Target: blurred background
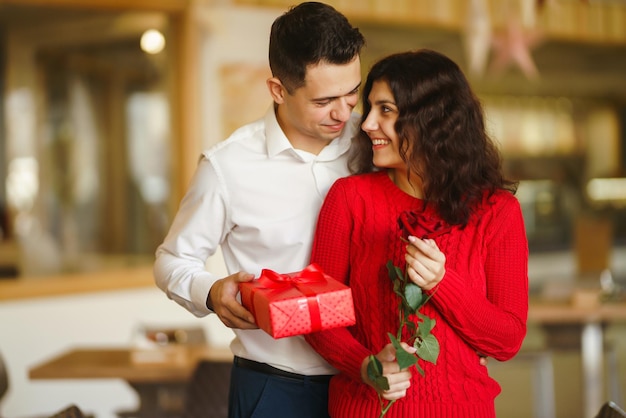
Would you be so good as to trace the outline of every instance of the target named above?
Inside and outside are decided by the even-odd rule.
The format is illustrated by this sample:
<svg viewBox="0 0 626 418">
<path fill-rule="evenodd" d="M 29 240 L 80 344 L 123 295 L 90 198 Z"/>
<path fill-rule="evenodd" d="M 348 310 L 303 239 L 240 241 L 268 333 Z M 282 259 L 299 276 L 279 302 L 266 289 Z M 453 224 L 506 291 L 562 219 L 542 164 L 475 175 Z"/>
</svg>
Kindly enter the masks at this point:
<svg viewBox="0 0 626 418">
<path fill-rule="evenodd" d="M 122 380 L 38 381 L 29 378 L 28 369 L 71 346 L 128 346 L 140 325 L 201 326 L 212 344 L 226 347 L 232 334 L 213 318 L 198 320 L 166 298 L 152 283 L 151 268 L 154 252 L 166 233 L 201 151 L 227 137 L 236 127 L 260 117 L 271 102 L 264 83 L 268 76 L 267 45 L 271 22 L 295 2 L 285 0 L 0 0 L 0 351 L 10 375 L 10 387 L 0 399 L 0 416 L 28 417 L 75 403 L 100 417 L 116 416 L 116 411 L 135 407 L 138 397 Z M 364 76 L 372 63 L 388 53 L 427 47 L 447 54 L 462 67 L 485 107 L 488 128 L 504 155 L 507 175 L 521 181 L 518 196 L 523 209 L 531 253 L 529 271 L 532 298 L 570 302 L 580 289 L 620 302 L 626 276 L 626 4 L 623 0 L 328 0 L 362 30 L 368 42 L 362 57 Z M 588 417 L 580 349 L 549 342 L 544 323 L 532 320 L 523 350 L 531 359 L 489 364 L 504 390 L 497 402 L 499 417 L 532 417 L 537 400 L 535 370 L 550 367 L 554 373 L 554 417 Z M 613 378 L 599 395 L 603 400 L 626 395 L 626 308 L 618 308 L 615 317 L 602 322 L 602 337 L 616 361 L 602 365 Z M 224 271 L 219 253 L 207 263 L 209 269 Z"/>
</svg>

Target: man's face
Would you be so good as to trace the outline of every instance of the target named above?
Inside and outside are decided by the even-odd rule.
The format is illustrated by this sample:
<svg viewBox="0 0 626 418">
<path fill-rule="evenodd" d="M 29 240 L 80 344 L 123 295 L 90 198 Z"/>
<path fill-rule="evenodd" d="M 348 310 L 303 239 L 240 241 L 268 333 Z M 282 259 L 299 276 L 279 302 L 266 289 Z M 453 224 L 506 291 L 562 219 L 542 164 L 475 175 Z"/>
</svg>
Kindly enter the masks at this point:
<svg viewBox="0 0 626 418">
<path fill-rule="evenodd" d="M 358 101 L 358 94 L 361 82 L 360 60 L 357 56 L 352 62 L 344 65 L 335 65 L 322 62 L 307 68 L 304 86 L 297 89 L 289 94 L 283 86 L 281 98 L 278 102 L 277 118 L 287 137 L 295 148 L 300 149 L 317 154 L 325 146 L 342 133 L 351 114 Z"/>
</svg>

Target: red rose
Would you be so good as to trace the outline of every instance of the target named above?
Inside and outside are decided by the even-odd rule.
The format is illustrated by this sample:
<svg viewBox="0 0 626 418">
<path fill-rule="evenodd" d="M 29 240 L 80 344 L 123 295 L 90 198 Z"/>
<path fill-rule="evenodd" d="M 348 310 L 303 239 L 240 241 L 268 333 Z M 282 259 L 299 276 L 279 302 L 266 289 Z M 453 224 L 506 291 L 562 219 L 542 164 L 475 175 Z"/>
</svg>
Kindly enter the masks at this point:
<svg viewBox="0 0 626 418">
<path fill-rule="evenodd" d="M 398 221 L 402 235 L 406 240 L 410 234 L 411 235 L 423 239 L 433 238 L 450 231 L 451 227 L 447 226 L 444 221 L 438 218 L 435 218 L 428 213 L 415 211 L 405 211 L 400 214 Z"/>
</svg>

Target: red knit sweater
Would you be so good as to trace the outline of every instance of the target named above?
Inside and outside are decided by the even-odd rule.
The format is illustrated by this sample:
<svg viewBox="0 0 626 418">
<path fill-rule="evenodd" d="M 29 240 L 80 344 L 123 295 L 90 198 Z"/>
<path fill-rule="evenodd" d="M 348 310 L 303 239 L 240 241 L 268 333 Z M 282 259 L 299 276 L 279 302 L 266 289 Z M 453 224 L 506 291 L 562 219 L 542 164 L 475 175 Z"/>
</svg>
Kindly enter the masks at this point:
<svg viewBox="0 0 626 418">
<path fill-rule="evenodd" d="M 439 248 L 446 256 L 446 274 L 422 312 L 438 321 L 433 331 L 440 344 L 440 354 L 436 365 L 419 360 L 425 372 L 424 378 L 413 369 L 413 378 L 406 396 L 392 406 L 386 417 L 454 418 L 465 417 L 495 417 L 495 398 L 501 390 L 497 382 L 489 377 L 487 367 L 479 365 L 478 352 L 499 360 L 508 360 L 517 353 L 525 336 L 528 305 L 528 282 L 527 275 L 528 251 L 523 219 L 518 201 L 511 193 L 500 191 L 488 199 L 464 229 L 456 227 L 434 238 Z M 329 192 L 320 213 L 311 261 L 320 265 L 326 273 L 348 284 L 352 289 L 357 320 L 356 325 L 307 335 L 306 340 L 341 373 L 331 380 L 329 407 L 331 417 L 378 417 L 380 406 L 375 390 L 361 381 L 360 366 L 366 356 L 377 353 L 389 342 L 387 332 L 395 334 L 398 328 L 398 298 L 393 292 L 385 264 L 390 259 L 398 266 L 404 266 L 405 243 L 401 241 L 397 219 L 403 211 L 421 209 L 422 201 L 406 194 L 396 187 L 385 172 L 346 177 L 337 181 Z M 425 209 L 433 217 L 435 211 Z"/>
</svg>

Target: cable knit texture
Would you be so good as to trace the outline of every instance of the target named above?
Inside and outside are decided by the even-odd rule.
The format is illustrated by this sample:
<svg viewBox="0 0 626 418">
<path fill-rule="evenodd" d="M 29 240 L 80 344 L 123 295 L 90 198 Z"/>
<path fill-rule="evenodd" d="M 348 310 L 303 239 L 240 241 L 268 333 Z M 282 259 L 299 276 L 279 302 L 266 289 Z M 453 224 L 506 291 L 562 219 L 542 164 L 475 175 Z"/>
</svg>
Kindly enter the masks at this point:
<svg viewBox="0 0 626 418">
<path fill-rule="evenodd" d="M 478 352 L 501 361 L 512 358 L 518 351 L 525 336 L 528 305 L 528 247 L 519 203 L 511 193 L 501 190 L 486 200 L 465 228 L 454 227 L 433 239 L 446 257 L 446 274 L 421 312 L 436 319 L 437 323 L 433 332 L 439 340 L 441 351 L 436 365 L 419 360 L 425 372 L 424 378 L 413 369 L 413 378 L 407 395 L 392 406 L 386 417 L 454 418 L 465 417 L 495 417 L 495 398 L 501 390 L 497 382 L 489 377 L 487 367 L 479 365 Z M 350 286 L 353 293 L 357 322 L 355 326 L 324 331 L 306 336 L 308 342 L 341 373 L 331 380 L 329 409 L 332 417 L 378 417 L 380 406 L 376 392 L 360 380 L 360 364 L 366 356 L 377 353 L 389 342 L 387 332 L 395 334 L 399 326 L 397 297 L 394 293 L 385 264 L 389 259 L 404 269 L 405 243 L 401 241 L 398 218 L 404 211 L 421 211 L 423 202 L 406 194 L 396 187 L 384 171 L 339 179 L 330 190 L 320 213 L 311 261 L 320 265 L 327 273 Z M 436 213 L 427 207 L 429 217 L 437 217 Z"/>
</svg>

